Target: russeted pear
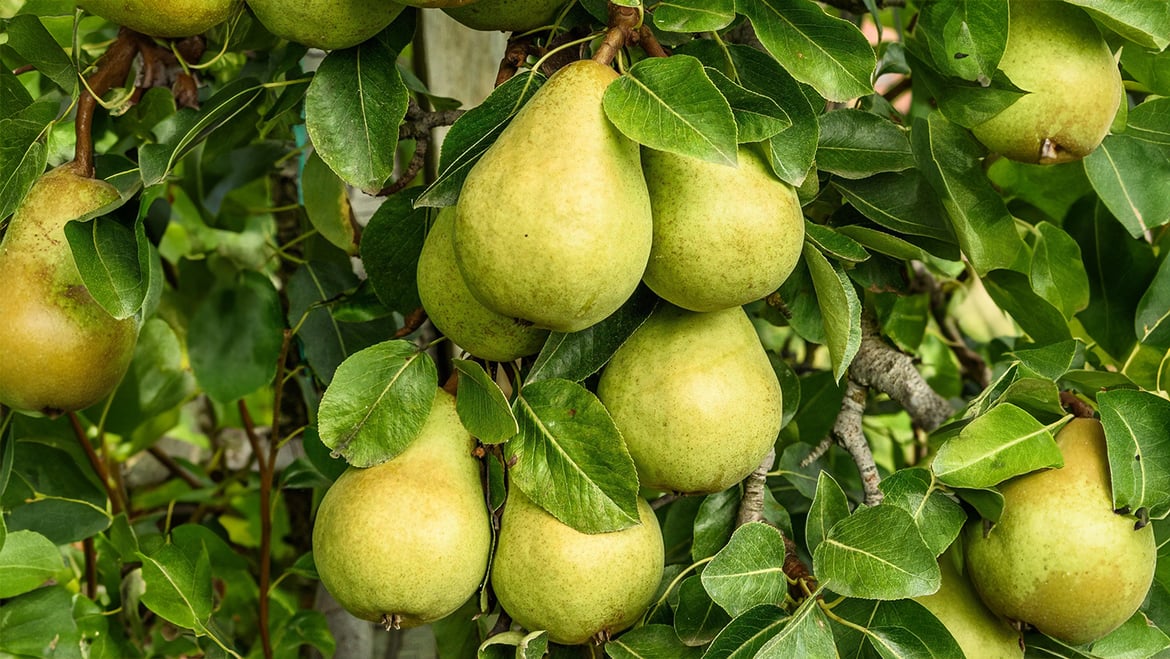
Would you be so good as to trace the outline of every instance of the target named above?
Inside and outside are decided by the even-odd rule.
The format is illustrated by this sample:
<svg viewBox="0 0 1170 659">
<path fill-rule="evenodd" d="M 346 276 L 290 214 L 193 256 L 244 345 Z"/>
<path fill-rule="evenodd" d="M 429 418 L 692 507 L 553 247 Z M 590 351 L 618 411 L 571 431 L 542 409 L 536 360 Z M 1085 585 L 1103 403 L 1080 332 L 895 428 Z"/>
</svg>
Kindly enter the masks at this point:
<svg viewBox="0 0 1170 659">
<path fill-rule="evenodd" d="M 228 19 L 239 4 L 239 0 L 83 0 L 79 5 L 88 12 L 147 35 L 170 38 L 190 36 L 200 34 Z"/>
<path fill-rule="evenodd" d="M 605 639 L 631 626 L 649 606 L 658 588 L 664 570 L 664 549 L 660 526 L 650 506 L 642 499 L 638 500 L 640 524 L 614 532 L 598 534 L 582 533 L 563 523 L 533 503 L 514 485 L 510 488 L 501 523 L 497 547 L 492 566 L 491 584 L 503 608 L 519 624 L 530 631 L 548 630 L 550 641 L 570 645 Z"/>
<path fill-rule="evenodd" d="M 602 97 L 608 85 L 619 76 L 611 67 L 584 59 L 558 70 L 520 111 L 468 174 L 456 207 L 455 252 L 467 286 L 484 305 L 501 314 L 560 332 L 579 331 L 609 316 L 632 294 L 642 276 L 650 250 L 652 231 L 650 205 L 641 170 L 638 144 L 622 135 L 608 120 L 602 108 Z"/>
<path fill-rule="evenodd" d="M 443 10 L 450 16 L 460 23 L 475 30 L 488 31 L 525 31 L 551 24 L 565 4 L 566 0 L 478 0 L 473 4 Z"/>
<path fill-rule="evenodd" d="M 721 491 L 743 479 L 757 467 L 776 441 L 781 424 L 782 398 L 780 384 L 750 320 L 741 307 L 701 313 L 662 303 L 614 354 L 601 378 L 596 392 L 622 433 L 643 487 L 687 493 L 708 493 Z"/>
<path fill-rule="evenodd" d="M 1063 468 L 1028 473 L 999 486 L 1005 500 L 1002 517 L 985 536 L 981 525 L 971 524 L 966 532 L 966 558 L 969 577 L 991 611 L 1013 620 L 1029 623 L 1041 632 L 1074 645 L 1089 643 L 1111 632 L 1132 616 L 1145 597 L 1153 579 L 1157 553 L 1153 529 L 1148 525 L 1136 531 L 1134 518 L 1114 513 L 1105 437 L 1100 423 L 1092 419 L 1073 419 L 1055 437 L 1064 459 Z"/>
<path fill-rule="evenodd" d="M 39 178 L 14 214 L 0 248 L 0 390 L 0 403 L 19 410 L 52 414 L 83 409 L 106 398 L 120 382 L 133 356 L 138 330 L 135 318 L 116 320 L 93 299 L 81 279 L 63 230 L 66 223 L 107 205 L 118 199 L 118 191 L 109 183 L 80 174 L 74 162 L 57 167 Z"/>
<path fill-rule="evenodd" d="M 998 617 L 984 605 L 966 577 L 960 573 L 956 563 L 962 560 L 953 547 L 939 558 L 942 579 L 940 589 L 934 594 L 913 598 L 929 610 L 946 626 L 968 659 L 1023 659 L 1024 653 L 1020 645 L 1020 634 L 1003 619 Z"/>
<path fill-rule="evenodd" d="M 487 360 L 505 362 L 537 352 L 548 335 L 547 331 L 499 314 L 483 306 L 468 290 L 456 263 L 453 244 L 454 222 L 454 210 L 449 207 L 441 211 L 427 236 L 418 260 L 417 275 L 418 292 L 423 307 L 436 328 L 458 345 L 473 355 Z"/>
<path fill-rule="evenodd" d="M 404 5 L 388 0 L 300 0 L 296 2 L 287 2 L 283 0 L 246 0 L 249 6 L 262 25 L 278 37 L 307 46 L 327 50 L 348 48 L 363 42 L 372 37 L 391 23 L 404 10 Z"/>
<path fill-rule="evenodd" d="M 1122 94 L 1122 82 L 1116 62 L 1095 24 L 1082 9 L 1063 2 L 1027 0 L 1013 0 L 1009 5 L 1008 41 L 998 68 L 1018 87 L 1030 92 L 992 118 L 973 128 L 974 135 L 992 151 L 1022 162 L 1050 164 L 1078 160 L 1092 152 L 1103 140 L 1118 110 Z"/>
<path fill-rule="evenodd" d="M 477 590 L 486 571 L 491 541 L 490 524 L 481 483 L 479 463 L 472 453 L 475 443 L 458 418 L 454 397 L 438 389 L 430 413 L 418 437 L 401 454 L 387 462 L 368 468 L 349 467 L 330 487 L 319 506 L 312 537 L 315 562 L 321 581 L 333 597 L 354 616 L 395 627 L 412 627 L 445 617 L 464 603 Z"/>
<path fill-rule="evenodd" d="M 710 311 L 743 305 L 774 292 L 796 267 L 804 241 L 804 220 L 799 201 L 793 188 L 775 177 L 762 157 L 749 147 L 740 147 L 736 168 L 643 147 L 642 162 L 653 211 L 653 243 L 643 281 L 659 296 L 676 305 L 694 311 Z"/>
</svg>

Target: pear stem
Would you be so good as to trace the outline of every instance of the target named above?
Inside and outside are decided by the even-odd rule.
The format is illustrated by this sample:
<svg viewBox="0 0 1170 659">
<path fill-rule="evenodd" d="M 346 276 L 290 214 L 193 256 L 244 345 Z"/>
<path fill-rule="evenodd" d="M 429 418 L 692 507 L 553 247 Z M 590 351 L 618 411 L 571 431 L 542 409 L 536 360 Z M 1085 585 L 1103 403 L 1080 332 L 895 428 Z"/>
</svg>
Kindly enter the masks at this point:
<svg viewBox="0 0 1170 659">
<path fill-rule="evenodd" d="M 620 6 L 611 2 L 608 6 L 609 18 L 609 25 L 602 42 L 592 59 L 600 63 L 608 65 L 612 63 L 619 51 L 629 43 L 636 43 L 641 25 L 642 15 L 637 7 Z"/>
<path fill-rule="evenodd" d="M 94 150 L 92 132 L 93 115 L 98 104 L 98 98 L 114 87 L 125 81 L 133 61 L 140 50 L 140 38 L 138 34 L 126 28 L 121 28 L 118 37 L 98 62 L 98 70 L 85 81 L 79 97 L 75 123 L 76 142 L 74 164 L 79 176 L 94 177 Z"/>
</svg>

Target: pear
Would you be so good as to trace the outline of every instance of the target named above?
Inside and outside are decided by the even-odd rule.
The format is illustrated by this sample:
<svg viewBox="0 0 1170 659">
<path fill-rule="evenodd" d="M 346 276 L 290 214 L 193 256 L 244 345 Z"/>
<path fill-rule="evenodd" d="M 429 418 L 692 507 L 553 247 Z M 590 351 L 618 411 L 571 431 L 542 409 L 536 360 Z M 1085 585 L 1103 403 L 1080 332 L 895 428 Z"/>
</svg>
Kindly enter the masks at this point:
<svg viewBox="0 0 1170 659">
<path fill-rule="evenodd" d="M 659 296 L 676 305 L 694 311 L 710 311 L 743 305 L 772 293 L 785 281 L 797 264 L 804 241 L 804 219 L 795 189 L 773 176 L 763 158 L 750 148 L 740 147 L 736 168 L 685 156 L 644 148 L 642 154 L 643 170 L 650 194 L 653 214 L 653 244 L 643 281 Z"/>
<path fill-rule="evenodd" d="M 914 598 L 920 604 L 929 610 L 944 624 L 968 659 L 994 658 L 999 659 L 1023 659 L 1024 653 L 1020 643 L 1020 634 L 1005 620 L 998 617 L 986 608 L 966 577 L 959 570 L 962 559 L 956 550 L 957 543 L 940 557 L 939 562 L 942 578 L 940 589 L 933 594 Z"/>
<path fill-rule="evenodd" d="M 782 394 L 779 382 L 750 320 L 740 307 L 705 313 L 693 312 L 662 303 L 613 355 L 600 380 L 597 392 L 624 438 L 643 487 L 687 493 L 709 493 L 721 491 L 743 479 L 757 467 L 776 441 L 781 424 Z"/>
<path fill-rule="evenodd" d="M 83 0 L 77 4 L 87 11 L 113 22 L 150 36 L 171 38 L 198 35 L 228 19 L 239 5 L 239 0 Z"/>
<path fill-rule="evenodd" d="M 442 333 L 471 354 L 486 360 L 505 362 L 538 352 L 549 332 L 494 312 L 478 302 L 467 288 L 456 263 L 453 243 L 454 223 L 454 210 L 449 206 L 441 211 L 427 236 L 418 260 L 417 281 L 420 300 L 431 321 Z"/>
<path fill-rule="evenodd" d="M 1021 162 L 1051 164 L 1081 159 L 1096 148 L 1107 133 L 1119 107 L 1122 94 L 1122 82 L 1116 62 L 1095 24 L 1083 10 L 1063 2 L 1014 0 L 1009 5 L 1008 41 L 999 68 L 1015 85 L 1029 93 L 987 121 L 973 128 L 974 135 L 992 151 Z"/>
<path fill-rule="evenodd" d="M 66 223 L 118 200 L 118 191 L 109 183 L 80 174 L 73 162 L 51 170 L 36 181 L 13 216 L 0 248 L 0 319 L 0 403 L 19 410 L 55 414 L 83 409 L 107 397 L 121 381 L 133 356 L 138 330 L 136 319 L 115 320 L 92 297 L 82 281 L 63 231 Z"/>
<path fill-rule="evenodd" d="M 1062 468 L 1029 473 L 1010 480 L 1000 486 L 1005 502 L 1001 520 L 985 535 L 980 525 L 971 525 L 967 531 L 966 557 L 969 576 L 988 608 L 1004 617 L 1030 624 L 1045 634 L 1074 645 L 1089 643 L 1106 635 L 1131 617 L 1145 597 L 1153 579 L 1157 552 L 1153 529 L 1148 525 L 1136 530 L 1133 518 L 1114 513 L 1105 437 L 1100 422 L 1090 419 L 1073 419 L 1055 437 L 1065 462 Z"/>
<path fill-rule="evenodd" d="M 466 283 L 477 299 L 498 313 L 563 333 L 581 330 L 609 316 L 633 293 L 642 276 L 651 247 L 652 225 L 648 194 L 641 170 L 638 144 L 622 135 L 607 119 L 601 106 L 605 89 L 618 75 L 610 66 L 583 59 L 558 70 L 519 112 L 467 175 L 456 208 L 455 252 Z"/>
<path fill-rule="evenodd" d="M 418 437 L 398 457 L 371 468 L 348 468 L 326 493 L 318 509 L 312 540 L 315 563 L 321 581 L 333 597 L 354 616 L 393 627 L 408 628 L 441 619 L 461 606 L 478 588 L 486 571 L 491 542 L 491 530 L 481 482 L 479 461 L 472 455 L 476 443 L 460 423 L 453 397 L 439 389 L 428 417 Z"/>
<path fill-rule="evenodd" d="M 526 31 L 552 24 L 565 4 L 565 0 L 479 0 L 473 4 L 443 10 L 451 17 L 460 23 L 475 30 L 488 31 Z"/>
<path fill-rule="evenodd" d="M 592 640 L 603 641 L 632 625 L 651 603 L 661 580 L 664 567 L 664 546 L 659 524 L 650 506 L 642 499 L 638 500 L 640 524 L 614 532 L 590 535 L 582 533 L 563 523 L 532 502 L 517 487 L 511 486 L 501 522 L 491 576 L 492 587 L 502 606 L 516 622 L 530 631 L 547 630 L 551 641 L 568 645 L 580 644 Z"/>
<path fill-rule="evenodd" d="M 347 48 L 363 42 L 372 37 L 391 23 L 404 10 L 404 5 L 386 0 L 300 0 L 296 2 L 287 2 L 283 0 L 248 0 L 248 4 L 257 18 L 270 32 L 284 39 L 307 46 L 327 50 Z"/>
</svg>

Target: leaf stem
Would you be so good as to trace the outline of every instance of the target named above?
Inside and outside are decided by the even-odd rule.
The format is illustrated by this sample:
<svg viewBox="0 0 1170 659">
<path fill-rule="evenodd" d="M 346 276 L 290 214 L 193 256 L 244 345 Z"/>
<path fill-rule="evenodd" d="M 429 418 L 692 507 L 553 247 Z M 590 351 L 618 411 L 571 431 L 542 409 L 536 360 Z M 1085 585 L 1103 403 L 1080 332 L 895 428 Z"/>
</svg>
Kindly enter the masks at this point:
<svg viewBox="0 0 1170 659">
<path fill-rule="evenodd" d="M 642 625 L 667 600 L 669 595 L 681 582 L 683 578 L 700 566 L 710 562 L 716 557 L 714 555 L 697 561 L 693 563 L 678 574 L 671 582 L 657 601 L 648 608 L 642 619 Z"/>
</svg>

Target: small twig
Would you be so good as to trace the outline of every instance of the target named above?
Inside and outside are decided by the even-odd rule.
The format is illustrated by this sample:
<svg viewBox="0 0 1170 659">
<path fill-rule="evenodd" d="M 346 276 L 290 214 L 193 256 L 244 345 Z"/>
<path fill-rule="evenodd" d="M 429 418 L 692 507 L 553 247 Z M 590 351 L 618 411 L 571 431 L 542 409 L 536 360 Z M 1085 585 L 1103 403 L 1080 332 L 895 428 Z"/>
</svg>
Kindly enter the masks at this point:
<svg viewBox="0 0 1170 659">
<path fill-rule="evenodd" d="M 990 385 L 991 371 L 981 356 L 967 345 L 954 318 L 948 314 L 949 299 L 936 278 L 931 275 L 921 263 L 913 262 L 912 270 L 911 290 L 923 291 L 929 295 L 931 313 L 936 323 L 945 336 L 949 347 L 959 361 L 963 372 L 983 389 Z"/>
<path fill-rule="evenodd" d="M 392 183 L 378 192 L 376 196 L 389 196 L 405 188 L 414 180 L 425 164 L 425 160 L 432 138 L 432 131 L 435 127 L 452 125 L 465 111 L 461 110 L 453 110 L 438 112 L 426 112 L 412 99 L 408 107 L 404 122 L 399 128 L 399 140 L 413 140 L 417 143 L 412 157 L 400 176 Z"/>
<path fill-rule="evenodd" d="M 270 558 L 271 544 L 271 513 L 270 508 L 271 490 L 270 479 L 266 478 L 267 464 L 263 447 L 245 401 L 242 397 L 236 404 L 243 423 L 246 436 L 259 465 L 261 481 L 260 496 L 260 518 L 261 526 L 260 549 L 260 573 L 258 615 L 259 630 L 265 659 L 273 659 L 272 647 L 268 625 L 269 617 Z"/>
<path fill-rule="evenodd" d="M 405 337 L 419 329 L 427 319 L 426 311 L 421 307 L 419 307 L 405 316 L 403 326 L 396 331 L 393 338 L 398 339 Z"/>
<path fill-rule="evenodd" d="M 618 5 L 610 2 L 608 6 L 609 17 L 608 28 L 600 45 L 594 55 L 593 60 L 606 65 L 611 64 L 621 49 L 628 43 L 634 42 L 637 37 L 641 17 L 638 8 Z"/>
<path fill-rule="evenodd" d="M 113 514 L 117 515 L 125 510 L 125 506 L 119 495 L 119 492 L 112 481 L 105 464 L 98 455 L 90 442 L 82 425 L 75 412 L 69 412 L 68 416 L 76 438 L 83 449 L 91 465 L 106 491 L 110 502 Z"/>
<path fill-rule="evenodd" d="M 798 463 L 799 467 L 803 468 L 807 467 L 820 458 L 830 449 L 833 443 L 833 438 L 830 436 L 824 438 L 809 454 Z"/>
<path fill-rule="evenodd" d="M 935 429 L 954 413 L 950 403 L 935 392 L 916 369 L 911 358 L 887 344 L 881 337 L 875 319 L 867 312 L 862 315 L 862 343 L 849 371 L 850 379 L 860 385 L 875 388 L 889 395 L 909 413 L 913 422 L 928 432 Z"/>
<path fill-rule="evenodd" d="M 657 510 L 681 498 L 686 495 L 675 492 L 665 494 L 654 499 L 648 502 L 652 509 Z"/>
<path fill-rule="evenodd" d="M 535 48 L 532 42 L 532 36 L 510 40 L 499 65 L 495 86 L 498 87 L 516 75 L 520 67 L 524 65 L 528 57 Z"/>
<path fill-rule="evenodd" d="M 12 70 L 12 74 L 16 76 L 22 75 L 23 74 L 37 70 L 35 66 L 31 64 L 27 64 L 18 67 Z"/>
<path fill-rule="evenodd" d="M 862 430 L 862 421 L 869 389 L 854 380 L 851 374 L 846 380 L 846 390 L 839 413 L 831 430 L 831 435 L 836 442 L 849 453 L 858 468 L 864 492 L 864 503 L 869 506 L 879 505 L 884 497 L 878 486 L 880 479 L 871 449 Z"/>
<path fill-rule="evenodd" d="M 736 527 L 755 521 L 764 521 L 763 509 L 764 507 L 767 475 L 775 461 L 775 449 L 773 446 L 768 452 L 759 465 L 744 481 L 744 492 L 740 500 L 736 523 Z"/>
<path fill-rule="evenodd" d="M 97 575 L 97 559 L 93 536 L 90 536 L 83 539 L 84 567 L 85 574 L 86 594 L 91 600 L 97 600 L 97 595 L 98 584 Z"/>
<path fill-rule="evenodd" d="M 164 451 L 156 446 L 150 446 L 147 450 L 151 456 L 155 458 L 170 474 L 181 479 L 193 489 L 198 489 L 204 486 L 197 478 L 184 468 L 172 457 Z"/>
<path fill-rule="evenodd" d="M 75 121 L 76 144 L 74 161 L 81 176 L 94 176 L 94 150 L 92 134 L 93 115 L 97 106 L 97 99 L 111 89 L 125 81 L 132 63 L 140 48 L 140 38 L 138 34 L 125 28 L 121 28 L 118 37 L 105 53 L 98 61 L 98 70 L 86 81 L 88 85 L 83 85 L 79 98 Z"/>
<path fill-rule="evenodd" d="M 669 53 L 662 46 L 653 33 L 649 26 L 644 24 L 641 27 L 637 35 L 639 44 L 646 53 L 653 57 L 668 57 Z"/>
<path fill-rule="evenodd" d="M 1068 390 L 1060 390 L 1060 401 L 1062 406 L 1078 418 L 1094 418 L 1096 414 L 1093 409 L 1073 392 Z"/>
<path fill-rule="evenodd" d="M 784 537 L 785 551 L 785 557 L 782 569 L 790 582 L 789 595 L 798 602 L 804 599 L 807 586 L 807 593 L 817 590 L 817 581 L 809 568 L 800 558 L 797 545 L 794 540 L 785 533 Z"/>
</svg>

